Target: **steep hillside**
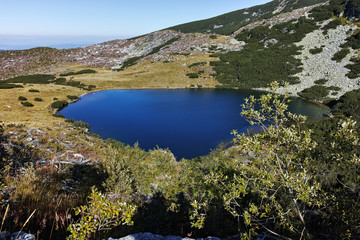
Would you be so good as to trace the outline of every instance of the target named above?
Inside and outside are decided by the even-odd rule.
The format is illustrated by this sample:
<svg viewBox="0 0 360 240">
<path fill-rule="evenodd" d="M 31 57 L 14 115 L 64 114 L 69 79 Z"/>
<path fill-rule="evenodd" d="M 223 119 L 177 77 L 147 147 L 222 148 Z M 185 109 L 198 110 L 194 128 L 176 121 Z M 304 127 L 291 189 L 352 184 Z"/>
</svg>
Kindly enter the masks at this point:
<svg viewBox="0 0 360 240">
<path fill-rule="evenodd" d="M 255 6 L 250 8 L 239 10 L 232 12 L 208 19 L 192 22 L 171 27 L 170 29 L 186 33 L 196 32 L 209 33 L 215 33 L 220 34 L 229 35 L 240 28 L 248 24 L 256 21 L 260 19 L 267 18 L 271 17 L 280 13 L 291 11 L 291 10 L 326 2 L 326 0 L 300 0 L 302 1 L 294 0 L 275 0 L 268 3 L 261 5 Z"/>
</svg>

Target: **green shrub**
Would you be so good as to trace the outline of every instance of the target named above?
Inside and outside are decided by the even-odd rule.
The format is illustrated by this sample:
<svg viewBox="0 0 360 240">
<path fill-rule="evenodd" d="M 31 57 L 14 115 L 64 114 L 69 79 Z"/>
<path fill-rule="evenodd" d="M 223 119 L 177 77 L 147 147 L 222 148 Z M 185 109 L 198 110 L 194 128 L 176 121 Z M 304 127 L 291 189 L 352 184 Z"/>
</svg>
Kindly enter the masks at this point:
<svg viewBox="0 0 360 240">
<path fill-rule="evenodd" d="M 26 97 L 20 96 L 18 98 L 19 101 L 26 101 L 28 99 Z"/>
<path fill-rule="evenodd" d="M 335 86 L 334 86 L 327 87 L 328 90 L 333 91 L 339 91 L 342 89 L 339 87 Z"/>
<path fill-rule="evenodd" d="M 315 54 L 321 53 L 323 51 L 323 47 L 318 48 L 316 47 L 314 48 L 309 50 L 310 53 L 314 55 Z"/>
<path fill-rule="evenodd" d="M 188 76 L 190 78 L 199 78 L 199 75 L 196 73 L 187 73 L 186 76 Z"/>
<path fill-rule="evenodd" d="M 54 114 L 51 116 L 59 118 L 63 118 L 65 117 L 61 114 L 56 114 L 58 113 Z"/>
<path fill-rule="evenodd" d="M 72 100 L 76 100 L 79 98 L 77 96 L 73 95 L 68 95 L 67 97 L 68 99 L 74 101 Z"/>
<path fill-rule="evenodd" d="M 314 82 L 314 83 L 319 85 L 323 85 L 327 82 L 329 81 L 326 79 L 320 79 L 315 81 Z"/>
<path fill-rule="evenodd" d="M 73 126 L 79 128 L 87 128 L 87 130 L 90 126 L 89 124 L 80 120 L 81 121 L 75 121 L 73 122 Z"/>
<path fill-rule="evenodd" d="M 300 92 L 297 94 L 301 97 L 310 100 L 314 100 L 321 101 L 328 96 L 329 92 L 329 89 L 326 87 L 325 86 L 315 85 Z"/>
<path fill-rule="evenodd" d="M 40 102 L 44 100 L 41 98 L 34 98 L 34 101 Z"/>
<path fill-rule="evenodd" d="M 55 79 L 55 76 L 53 75 L 41 74 L 37 74 L 35 75 L 31 75 L 21 76 L 5 80 L 3 81 L 6 83 L 24 83 L 41 84 L 48 84 L 52 81 L 51 80 Z"/>
<path fill-rule="evenodd" d="M 212 39 L 217 39 L 217 36 L 215 35 L 210 35 L 209 38 Z"/>
<path fill-rule="evenodd" d="M 92 69 L 85 69 L 83 70 L 78 71 L 74 74 L 78 75 L 81 74 L 89 74 L 96 73 L 98 72 Z"/>
<path fill-rule="evenodd" d="M 357 32 L 357 33 L 351 36 L 346 39 L 347 40 L 346 43 L 343 44 L 342 47 L 350 47 L 354 49 L 360 49 L 360 32 Z"/>
<path fill-rule="evenodd" d="M 74 120 L 72 119 L 65 119 L 65 122 L 70 123 L 74 123 Z"/>
<path fill-rule="evenodd" d="M 65 85 L 66 81 L 66 78 L 57 78 L 52 82 L 59 85 Z"/>
<path fill-rule="evenodd" d="M 25 102 L 21 102 L 22 105 L 26 107 L 31 107 L 35 106 L 31 103 L 27 101 L 23 101 Z"/>
<path fill-rule="evenodd" d="M 328 9 L 327 6 L 322 6 L 314 8 L 311 12 L 310 17 L 314 18 L 315 21 L 323 21 L 328 19 L 332 17 L 333 16 L 333 12 Z"/>
<path fill-rule="evenodd" d="M 23 86 L 14 84 L 2 83 L 1 81 L 0 85 L 0 89 L 6 89 L 19 88 L 23 88 Z"/>
<path fill-rule="evenodd" d="M 334 29 L 338 26 L 343 24 L 342 23 L 341 20 L 337 18 L 337 19 L 334 20 L 330 22 L 326 25 L 323 28 L 322 26 L 322 30 L 324 30 L 324 35 L 326 35 L 328 30 L 330 29 Z"/>
<path fill-rule="evenodd" d="M 35 89 L 29 89 L 29 92 L 41 92 L 39 90 Z"/>
<path fill-rule="evenodd" d="M 203 66 L 207 64 L 207 62 L 205 61 L 201 62 L 196 62 L 192 64 L 191 64 L 187 67 L 191 68 L 197 66 Z"/>
<path fill-rule="evenodd" d="M 337 103 L 336 103 L 332 109 L 333 114 L 343 114 L 347 116 L 347 117 L 354 116 L 359 116 L 360 114 L 360 89 L 345 93 L 343 96 L 341 96 Z"/>
<path fill-rule="evenodd" d="M 64 100 L 60 100 L 53 102 L 51 105 L 52 108 L 57 109 L 61 109 L 67 106 L 68 104 L 68 102 Z"/>
<path fill-rule="evenodd" d="M 342 60 L 343 59 L 350 53 L 350 49 L 346 48 L 345 49 L 341 49 L 339 52 L 335 53 L 332 59 L 333 60 L 337 62 L 341 62 Z"/>
<path fill-rule="evenodd" d="M 346 68 L 350 69 L 350 72 L 345 76 L 348 76 L 350 78 L 356 78 L 360 77 L 360 59 L 356 58 L 352 58 L 350 61 L 353 63 L 351 64 L 349 64 L 345 66 Z"/>
</svg>

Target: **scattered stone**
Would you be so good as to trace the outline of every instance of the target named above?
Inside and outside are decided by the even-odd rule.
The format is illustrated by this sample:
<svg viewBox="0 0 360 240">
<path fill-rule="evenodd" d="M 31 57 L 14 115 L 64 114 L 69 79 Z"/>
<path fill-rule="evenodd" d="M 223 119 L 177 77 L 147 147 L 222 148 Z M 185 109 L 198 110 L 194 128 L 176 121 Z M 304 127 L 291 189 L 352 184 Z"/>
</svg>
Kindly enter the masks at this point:
<svg viewBox="0 0 360 240">
<path fill-rule="evenodd" d="M 166 236 L 158 235 L 146 232 L 147 233 L 139 233 L 126 236 L 125 237 L 116 239 L 112 238 L 108 238 L 107 240 L 222 240 L 219 238 L 210 236 L 206 238 L 199 238 L 195 239 L 186 237 L 184 238 L 183 238 L 179 236 L 175 236 L 169 235 L 171 236 Z"/>
</svg>

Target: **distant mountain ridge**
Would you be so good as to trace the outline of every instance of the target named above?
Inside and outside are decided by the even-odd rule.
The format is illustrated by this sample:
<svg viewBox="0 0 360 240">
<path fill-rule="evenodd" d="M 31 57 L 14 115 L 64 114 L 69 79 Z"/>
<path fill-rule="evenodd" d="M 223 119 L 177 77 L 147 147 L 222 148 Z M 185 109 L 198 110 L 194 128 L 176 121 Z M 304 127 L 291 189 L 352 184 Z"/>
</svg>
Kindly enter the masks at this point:
<svg viewBox="0 0 360 240">
<path fill-rule="evenodd" d="M 205 33 L 214 33 L 218 34 L 229 35 L 240 28 L 250 23 L 264 18 L 268 18 L 280 13 L 292 11 L 292 10 L 309 6 L 321 3 L 327 2 L 327 0 L 275 0 L 268 3 L 248 8 L 235 11 L 211 18 L 203 20 L 182 24 L 171 27 L 169 29 L 186 33 L 198 32 Z"/>
</svg>

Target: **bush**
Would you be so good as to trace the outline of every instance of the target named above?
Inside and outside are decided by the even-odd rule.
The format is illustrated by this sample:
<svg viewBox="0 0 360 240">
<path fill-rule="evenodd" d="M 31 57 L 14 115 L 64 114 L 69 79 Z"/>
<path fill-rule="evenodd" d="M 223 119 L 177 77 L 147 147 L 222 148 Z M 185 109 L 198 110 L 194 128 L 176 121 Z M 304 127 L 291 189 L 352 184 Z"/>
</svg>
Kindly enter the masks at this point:
<svg viewBox="0 0 360 240">
<path fill-rule="evenodd" d="M 346 93 L 342 96 L 341 96 L 337 103 L 336 103 L 332 109 L 333 114 L 343 114 L 348 117 L 353 116 L 359 116 L 360 114 L 360 89 L 359 89 L 348 92 Z"/>
<path fill-rule="evenodd" d="M 326 88 L 329 90 L 334 91 L 339 91 L 342 89 L 339 87 L 335 86 L 331 86 Z"/>
<path fill-rule="evenodd" d="M 323 47 L 318 48 L 316 47 L 314 48 L 309 50 L 310 53 L 314 55 L 315 54 L 321 53 L 323 51 Z"/>
<path fill-rule="evenodd" d="M 347 68 L 351 70 L 346 76 L 353 79 L 353 78 L 357 78 L 360 77 L 360 59 L 356 58 L 352 58 L 350 61 L 354 63 L 350 64 L 349 64 L 345 66 Z"/>
<path fill-rule="evenodd" d="M 90 126 L 89 124 L 80 120 L 81 121 L 75 121 L 73 122 L 73 126 L 79 128 L 87 128 L 87 130 Z"/>
<path fill-rule="evenodd" d="M 23 88 L 23 86 L 14 84 L 2 83 L 0 83 L 0 89 L 6 89 L 19 88 Z"/>
<path fill-rule="evenodd" d="M 72 119 L 65 119 L 65 122 L 70 123 L 74 123 L 74 120 Z"/>
<path fill-rule="evenodd" d="M 37 74 L 35 75 L 31 75 L 21 76 L 5 80 L 4 82 L 9 83 L 24 83 L 41 84 L 49 84 L 51 80 L 55 79 L 55 76 L 53 75 L 41 74 Z"/>
<path fill-rule="evenodd" d="M 72 100 L 76 100 L 79 98 L 77 96 L 73 95 L 68 95 L 67 97 L 68 99 L 74 101 Z"/>
<path fill-rule="evenodd" d="M 18 100 L 22 101 L 26 101 L 28 99 L 26 97 L 20 96 L 19 95 Z"/>
<path fill-rule="evenodd" d="M 41 98 L 34 98 L 34 101 L 40 102 L 44 100 Z"/>
<path fill-rule="evenodd" d="M 314 18 L 315 21 L 323 21 L 328 19 L 332 17 L 333 16 L 333 12 L 332 12 L 325 6 L 315 7 L 311 12 L 310 17 Z"/>
<path fill-rule="evenodd" d="M 334 29 L 338 27 L 336 26 L 342 25 L 342 24 L 341 20 L 337 18 L 337 19 L 334 20 L 330 22 L 326 25 L 323 28 L 322 26 L 322 30 L 324 30 L 324 34 L 327 34 L 327 31 L 330 29 Z"/>
<path fill-rule="evenodd" d="M 57 109 L 61 109 L 67 106 L 68 104 L 69 103 L 65 100 L 60 100 L 53 102 L 51 105 L 52 108 Z"/>
<path fill-rule="evenodd" d="M 191 64 L 187 67 L 191 68 L 197 66 L 203 66 L 207 64 L 207 62 L 205 61 L 201 62 L 196 62 L 192 64 Z"/>
<path fill-rule="evenodd" d="M 39 90 L 35 89 L 29 89 L 29 92 L 41 92 Z"/>
<path fill-rule="evenodd" d="M 327 82 L 329 81 L 326 79 L 320 79 L 315 81 L 314 82 L 314 83 L 319 85 L 323 85 Z"/>
<path fill-rule="evenodd" d="M 66 78 L 57 78 L 52 82 L 59 85 L 65 85 L 66 81 Z"/>
<path fill-rule="evenodd" d="M 350 49 L 346 48 L 339 51 L 340 52 L 335 53 L 332 59 L 333 60 L 337 62 L 341 62 L 343 58 L 344 59 L 350 52 Z"/>
<path fill-rule="evenodd" d="M 190 78 L 199 78 L 199 75 L 196 73 L 187 73 L 186 76 L 188 76 Z"/>
<path fill-rule="evenodd" d="M 316 85 L 299 92 L 298 95 L 301 97 L 310 100 L 314 100 L 321 101 L 328 96 L 329 92 L 328 88 L 324 86 Z"/>
<path fill-rule="evenodd" d="M 27 101 L 23 101 L 25 102 L 21 102 L 22 105 L 26 107 L 31 107 L 35 106 L 31 103 Z"/>
<path fill-rule="evenodd" d="M 65 117 L 61 114 L 53 114 L 52 116 L 54 117 L 63 118 Z"/>
<path fill-rule="evenodd" d="M 215 35 L 210 35 L 209 38 L 212 39 L 217 39 L 217 36 Z"/>
<path fill-rule="evenodd" d="M 346 43 L 343 44 L 342 47 L 350 47 L 354 49 L 359 49 L 360 47 L 360 32 L 357 32 L 357 33 L 351 36 L 346 39 L 347 40 Z"/>
</svg>

